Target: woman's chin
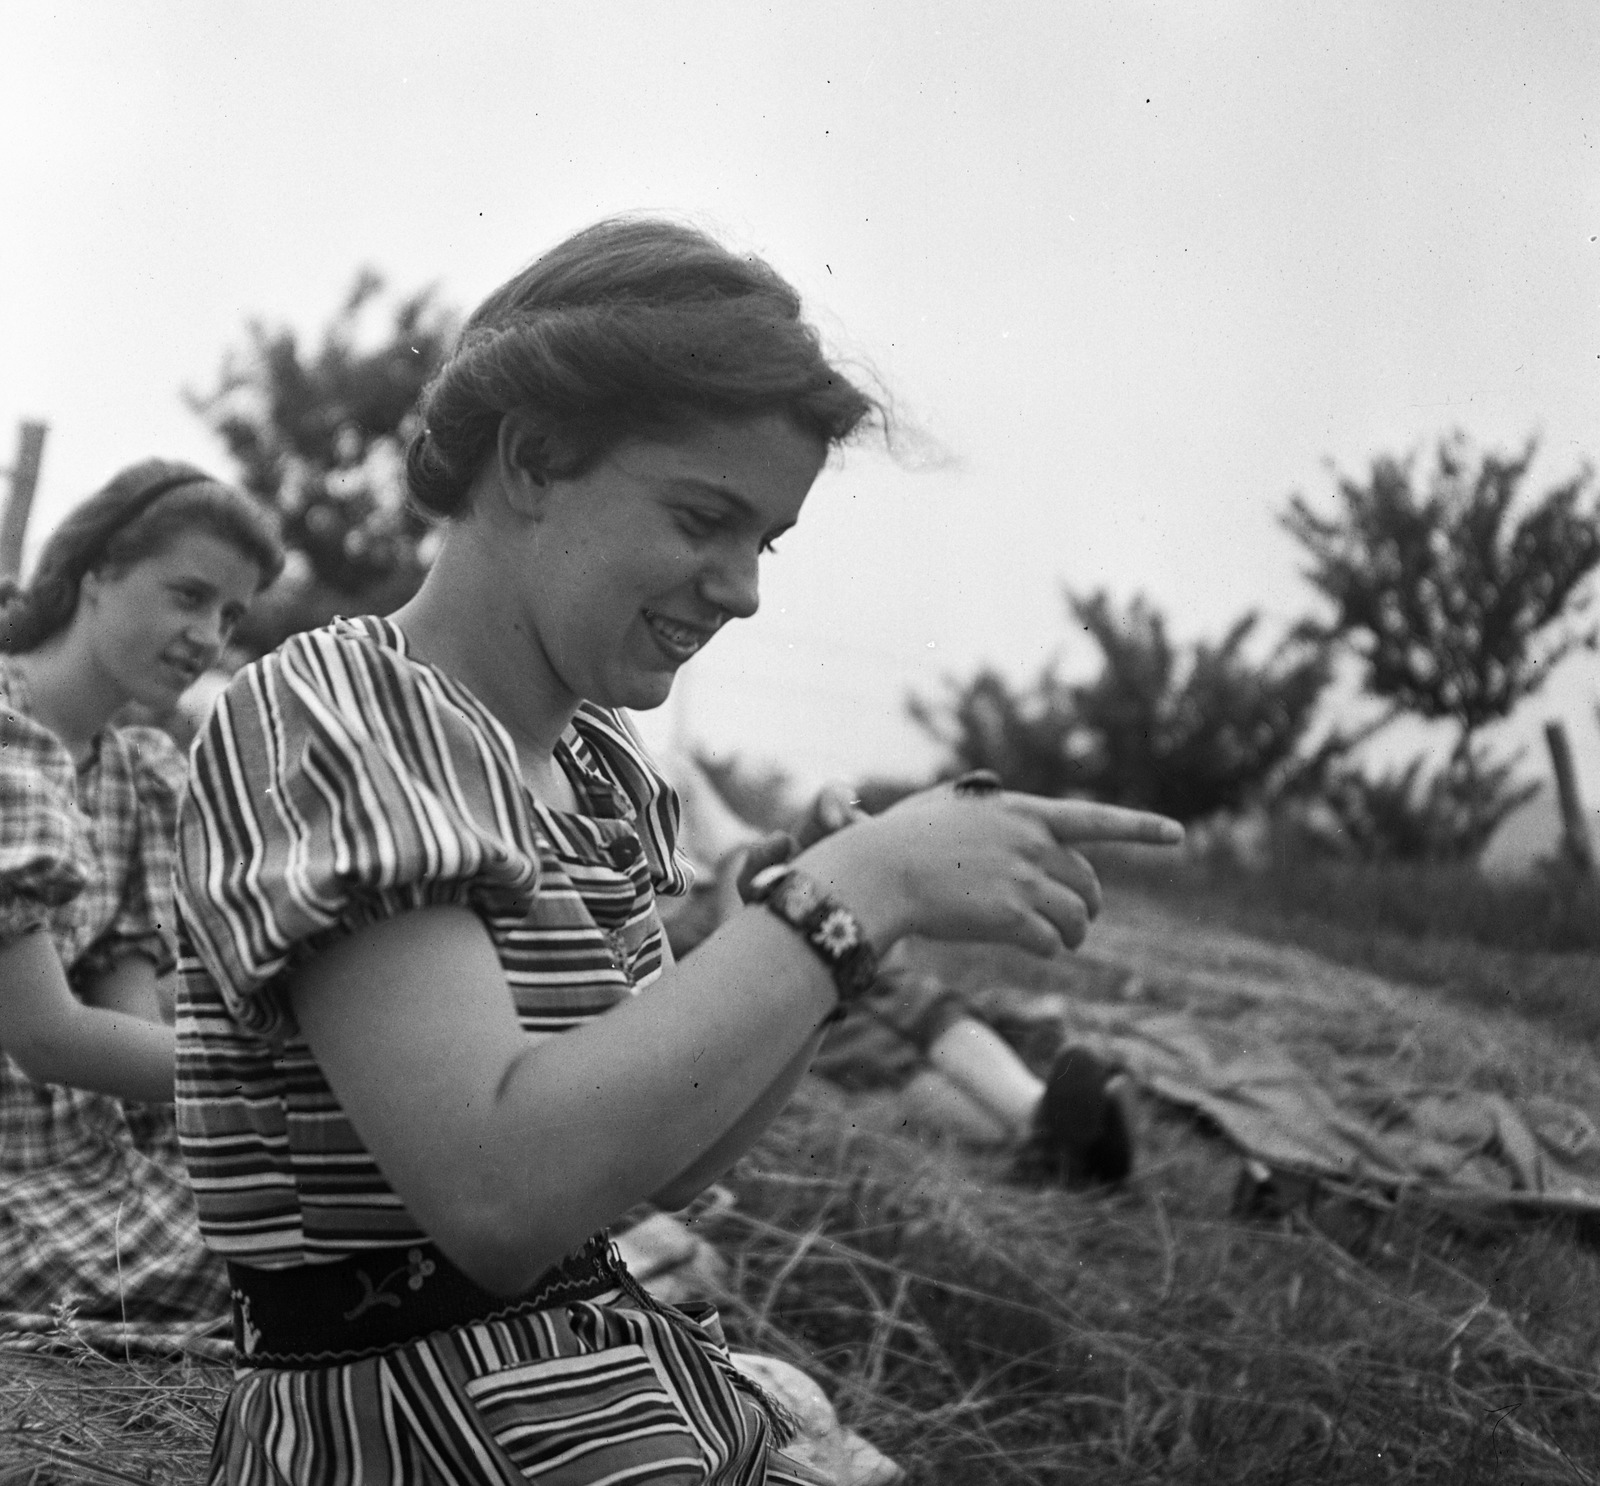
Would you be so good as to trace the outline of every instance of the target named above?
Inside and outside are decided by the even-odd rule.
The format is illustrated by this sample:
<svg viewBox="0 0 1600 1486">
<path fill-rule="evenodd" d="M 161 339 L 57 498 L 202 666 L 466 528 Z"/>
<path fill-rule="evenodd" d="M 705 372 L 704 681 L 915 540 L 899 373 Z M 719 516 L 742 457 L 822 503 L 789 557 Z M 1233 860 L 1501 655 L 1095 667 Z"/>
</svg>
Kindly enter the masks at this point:
<svg viewBox="0 0 1600 1486">
<path fill-rule="evenodd" d="M 591 700 L 605 706 L 633 711 L 649 711 L 660 707 L 668 700 L 677 672 L 649 670 L 617 678 L 613 684 L 596 690 L 603 691 L 604 695 L 591 696 Z"/>
<path fill-rule="evenodd" d="M 634 699 L 618 704 L 632 711 L 647 711 L 656 709 L 664 705 L 669 698 L 672 684 L 670 677 L 663 684 L 650 688 L 638 688 Z"/>
<path fill-rule="evenodd" d="M 176 710 L 179 702 L 187 688 L 163 682 L 153 682 L 136 689 L 129 700 L 153 717 L 164 717 Z"/>
</svg>

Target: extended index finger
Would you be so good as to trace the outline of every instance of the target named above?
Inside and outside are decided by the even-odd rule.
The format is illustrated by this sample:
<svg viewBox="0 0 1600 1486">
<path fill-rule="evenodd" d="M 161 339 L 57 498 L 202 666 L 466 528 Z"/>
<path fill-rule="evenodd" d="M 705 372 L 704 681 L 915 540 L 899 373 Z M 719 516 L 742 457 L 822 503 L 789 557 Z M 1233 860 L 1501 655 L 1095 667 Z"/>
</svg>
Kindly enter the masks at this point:
<svg viewBox="0 0 1600 1486">
<path fill-rule="evenodd" d="M 1007 795 L 1007 804 L 1021 806 L 1041 819 L 1058 842 L 1065 844 L 1112 842 L 1173 846 L 1180 844 L 1185 836 L 1182 825 L 1177 821 L 1153 812 L 1085 801 L 1053 800 L 1023 795 Z"/>
</svg>

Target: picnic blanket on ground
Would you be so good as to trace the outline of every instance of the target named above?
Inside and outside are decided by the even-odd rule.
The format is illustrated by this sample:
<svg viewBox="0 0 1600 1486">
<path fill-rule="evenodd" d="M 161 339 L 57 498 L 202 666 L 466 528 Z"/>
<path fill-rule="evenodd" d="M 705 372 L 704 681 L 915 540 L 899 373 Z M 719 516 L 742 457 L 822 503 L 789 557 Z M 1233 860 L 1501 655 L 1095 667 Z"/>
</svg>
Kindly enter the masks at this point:
<svg viewBox="0 0 1600 1486">
<path fill-rule="evenodd" d="M 1344 1079 L 1332 1086 L 1278 1047 L 1255 1045 L 1248 1035 L 1181 1012 L 1140 1015 L 1118 1007 L 1091 1005 L 1074 1008 L 1074 1022 L 1094 1028 L 1093 1045 L 1152 1095 L 1203 1115 L 1242 1152 L 1273 1169 L 1326 1178 L 1457 1207 L 1535 1209 L 1553 1212 L 1600 1214 L 1600 1131 L 1583 1109 L 1546 1096 L 1515 1100 L 1494 1092 L 1468 1088 L 1395 1086 L 1376 1074 L 1365 1085 Z"/>
<path fill-rule="evenodd" d="M 968 996 L 978 1013 L 1007 1031 L 1041 1023 L 1118 1063 L 1153 1097 L 1200 1114 L 1250 1161 L 1272 1169 L 1361 1190 L 1381 1200 L 1400 1196 L 1507 1217 L 1531 1211 L 1600 1215 L 1600 1068 L 1590 1047 L 1574 1045 L 1547 1026 L 1453 1001 L 1446 990 L 1423 991 L 1335 962 L 1297 946 L 1266 941 L 1136 895 L 1127 895 L 1095 930 L 1094 951 L 1038 969 L 1013 956 L 1019 974 L 1012 984 L 992 982 Z"/>
</svg>

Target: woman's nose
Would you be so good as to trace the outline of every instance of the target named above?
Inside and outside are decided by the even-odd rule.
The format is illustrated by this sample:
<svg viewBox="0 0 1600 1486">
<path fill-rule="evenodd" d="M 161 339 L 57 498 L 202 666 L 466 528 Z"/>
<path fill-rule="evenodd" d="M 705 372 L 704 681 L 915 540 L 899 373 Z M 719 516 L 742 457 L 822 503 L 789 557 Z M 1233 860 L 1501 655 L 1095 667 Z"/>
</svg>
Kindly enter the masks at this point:
<svg viewBox="0 0 1600 1486">
<path fill-rule="evenodd" d="M 732 617 L 749 618 L 757 612 L 759 605 L 759 552 L 722 553 L 702 577 L 701 591 L 704 598 Z"/>
<path fill-rule="evenodd" d="M 203 651 L 208 663 L 220 653 L 225 639 L 225 624 L 220 610 L 192 615 L 186 629 L 186 639 L 190 644 Z"/>
</svg>

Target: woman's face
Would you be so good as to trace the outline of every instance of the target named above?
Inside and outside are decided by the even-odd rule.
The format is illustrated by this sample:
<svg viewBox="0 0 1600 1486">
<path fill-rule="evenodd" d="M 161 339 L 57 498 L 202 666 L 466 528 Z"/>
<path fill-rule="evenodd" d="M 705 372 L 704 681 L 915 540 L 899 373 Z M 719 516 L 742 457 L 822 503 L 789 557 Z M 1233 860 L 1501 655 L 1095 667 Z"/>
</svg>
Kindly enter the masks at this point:
<svg viewBox="0 0 1600 1486">
<path fill-rule="evenodd" d="M 563 703 L 583 701 L 646 710 L 665 702 L 678 669 L 708 643 L 727 619 L 753 616 L 758 606 L 758 569 L 761 556 L 795 521 L 826 456 L 824 446 L 779 414 L 738 422 L 712 422 L 671 443 L 638 440 L 623 444 L 583 475 L 547 483 L 528 529 L 531 555 L 519 584 L 536 648 Z"/>
<path fill-rule="evenodd" d="M 215 660 L 261 585 L 263 574 L 256 563 L 232 545 L 205 531 L 178 534 L 164 549 L 121 570 L 86 575 L 82 583 L 76 622 L 87 624 L 91 653 L 104 676 L 122 689 L 128 698 L 161 713 L 171 708 L 180 696 Z"/>
</svg>

